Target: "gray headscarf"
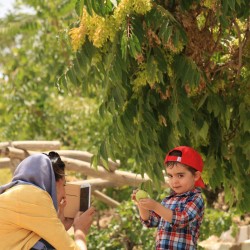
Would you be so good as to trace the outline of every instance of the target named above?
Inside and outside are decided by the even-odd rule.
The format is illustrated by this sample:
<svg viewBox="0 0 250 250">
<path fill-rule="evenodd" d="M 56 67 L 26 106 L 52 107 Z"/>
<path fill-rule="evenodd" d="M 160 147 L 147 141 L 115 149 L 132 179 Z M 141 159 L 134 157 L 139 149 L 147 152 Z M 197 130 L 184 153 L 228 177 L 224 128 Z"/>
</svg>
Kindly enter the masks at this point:
<svg viewBox="0 0 250 250">
<path fill-rule="evenodd" d="M 52 198 L 55 209 L 57 210 L 58 206 L 57 201 L 56 188 L 56 184 L 55 175 L 53 170 L 51 161 L 50 161 L 49 157 L 44 154 L 35 154 L 28 157 L 21 162 L 16 169 L 14 173 L 12 181 L 6 185 L 0 186 L 0 194 L 6 190 L 16 185 L 27 184 L 34 185 L 48 192 Z"/>
</svg>

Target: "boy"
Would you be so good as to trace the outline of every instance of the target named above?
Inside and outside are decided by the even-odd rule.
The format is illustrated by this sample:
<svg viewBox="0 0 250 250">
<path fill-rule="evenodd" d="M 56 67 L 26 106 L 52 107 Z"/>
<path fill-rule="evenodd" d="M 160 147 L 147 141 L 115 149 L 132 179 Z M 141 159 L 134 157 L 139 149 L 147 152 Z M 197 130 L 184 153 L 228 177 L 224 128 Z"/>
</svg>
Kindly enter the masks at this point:
<svg viewBox="0 0 250 250">
<path fill-rule="evenodd" d="M 197 249 L 197 242 L 199 235 L 199 231 L 204 212 L 204 202 L 201 193 L 200 187 L 204 188 L 205 186 L 201 178 L 201 174 L 203 167 L 203 162 L 201 157 L 198 152 L 191 148 L 186 146 L 181 146 L 173 149 L 167 154 L 164 162 L 169 180 L 169 185 L 172 190 L 171 194 L 159 203 L 154 200 L 149 198 L 141 199 L 136 203 L 138 207 L 140 216 L 142 223 L 148 227 L 158 227 L 156 237 L 156 250 L 161 250 L 165 249 L 172 250 L 193 250 Z M 136 191 L 134 191 L 132 195 L 132 199 L 135 200 Z"/>
</svg>

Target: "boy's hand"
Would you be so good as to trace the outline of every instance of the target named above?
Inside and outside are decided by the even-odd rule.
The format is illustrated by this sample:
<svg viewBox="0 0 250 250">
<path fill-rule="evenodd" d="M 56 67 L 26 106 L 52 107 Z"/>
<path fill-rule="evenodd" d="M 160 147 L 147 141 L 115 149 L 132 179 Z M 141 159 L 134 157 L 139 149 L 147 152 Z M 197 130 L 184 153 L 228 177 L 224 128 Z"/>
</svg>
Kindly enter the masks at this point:
<svg viewBox="0 0 250 250">
<path fill-rule="evenodd" d="M 139 210 L 140 216 L 143 220 L 148 220 L 149 218 L 149 209 L 145 207 L 145 208 L 141 206 L 141 201 L 146 200 L 151 200 L 148 198 L 144 199 L 140 199 L 139 202 L 136 200 L 136 194 L 139 190 L 138 188 L 137 190 L 133 190 L 133 194 L 132 192 L 131 197 L 132 200 L 137 206 Z"/>
<path fill-rule="evenodd" d="M 154 200 L 150 198 L 143 198 L 145 199 L 140 199 L 139 203 L 138 201 L 138 206 L 139 206 L 144 209 L 148 210 L 152 210 L 154 211 L 158 202 L 157 202 Z"/>
<path fill-rule="evenodd" d="M 136 199 L 136 193 L 140 190 L 138 189 L 135 190 L 134 189 L 132 195 L 131 193 L 131 198 L 133 202 L 137 205 L 138 205 L 138 203 Z"/>
</svg>

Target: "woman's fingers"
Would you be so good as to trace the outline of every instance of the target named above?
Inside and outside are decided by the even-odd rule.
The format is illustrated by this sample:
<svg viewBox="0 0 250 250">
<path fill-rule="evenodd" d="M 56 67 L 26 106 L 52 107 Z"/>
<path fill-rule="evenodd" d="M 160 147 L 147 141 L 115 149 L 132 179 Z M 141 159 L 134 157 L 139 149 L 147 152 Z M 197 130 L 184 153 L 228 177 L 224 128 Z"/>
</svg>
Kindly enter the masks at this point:
<svg viewBox="0 0 250 250">
<path fill-rule="evenodd" d="M 95 214 L 95 208 L 94 207 L 90 207 L 89 209 L 84 212 L 80 211 L 76 214 L 76 218 L 77 217 L 84 215 L 89 215 L 90 216 Z"/>
</svg>

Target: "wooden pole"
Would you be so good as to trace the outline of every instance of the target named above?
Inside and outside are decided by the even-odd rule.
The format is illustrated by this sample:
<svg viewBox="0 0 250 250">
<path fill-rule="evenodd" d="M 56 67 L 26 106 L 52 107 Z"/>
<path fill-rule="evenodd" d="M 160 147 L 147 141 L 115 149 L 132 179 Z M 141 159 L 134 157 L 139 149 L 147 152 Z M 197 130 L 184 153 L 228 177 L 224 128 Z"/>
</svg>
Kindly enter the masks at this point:
<svg viewBox="0 0 250 250">
<path fill-rule="evenodd" d="M 9 157 L 9 158 L 13 158 L 22 160 L 26 158 L 26 157 L 30 155 L 29 154 L 28 152 L 21 149 L 16 148 L 12 147 L 7 147 L 5 151 L 5 155 Z"/>
<path fill-rule="evenodd" d="M 3 149 L 4 149 L 12 144 L 9 142 L 0 142 L 0 150 Z"/>
<path fill-rule="evenodd" d="M 103 193 L 99 191 L 95 190 L 94 192 L 93 190 L 93 195 L 99 200 L 103 202 L 112 207 L 116 207 L 120 205 L 120 203 L 113 199 Z"/>
<path fill-rule="evenodd" d="M 93 154 L 86 151 L 72 150 L 56 150 L 56 151 L 60 156 L 64 156 L 66 157 L 75 159 L 83 161 L 88 162 L 90 163 L 93 156 Z M 110 171 L 114 171 L 119 167 L 119 163 L 117 162 L 115 162 L 110 159 L 108 161 L 108 166 Z M 102 162 L 100 162 L 100 165 L 103 166 Z"/>
<path fill-rule="evenodd" d="M 91 186 L 91 190 L 102 189 L 108 187 L 113 187 L 114 185 L 114 183 L 110 181 L 101 179 L 102 178 L 95 178 L 91 179 L 81 180 L 66 182 L 68 183 L 72 183 L 81 185 L 87 183 L 89 183 Z"/>
<path fill-rule="evenodd" d="M 5 151 L 8 146 L 10 146 L 10 143 L 8 142 L 1 142 L 0 145 L 0 155 L 5 155 Z"/>
<path fill-rule="evenodd" d="M 10 158 L 4 157 L 6 158 L 0 158 L 0 169 L 7 168 L 12 168 L 12 166 Z"/>
<path fill-rule="evenodd" d="M 143 178 L 140 174 L 131 173 L 124 171 L 117 170 L 113 171 L 107 171 L 103 166 L 97 166 L 97 168 L 91 167 L 90 161 L 91 161 L 92 154 L 84 151 L 62 150 L 55 150 L 60 154 L 62 159 L 66 165 L 66 170 L 70 170 L 82 173 L 86 176 L 96 178 L 92 180 L 90 179 L 86 180 L 86 182 L 92 181 L 93 188 L 101 188 L 111 186 L 126 186 L 138 187 L 142 183 L 151 179 L 145 174 Z M 60 143 L 56 141 L 48 142 L 38 142 L 27 141 L 23 142 L 16 142 L 10 143 L 6 142 L 0 143 L 0 149 L 4 150 L 4 155 L 10 156 L 7 158 L 3 158 L 0 162 L 0 167 L 10 167 L 13 171 L 19 162 L 24 159 L 28 156 L 40 152 L 28 150 L 29 149 L 40 149 L 44 147 L 47 151 L 51 145 L 55 145 L 59 146 Z M 168 187 L 167 181 L 167 177 L 165 177 L 165 182 L 162 187 Z M 114 163 L 116 168 L 119 163 Z M 10 144 L 16 146 L 11 148 Z M 79 159 L 73 159 L 73 157 L 77 158 Z M 16 147 L 23 147 L 21 148 L 17 148 Z M 63 156 L 67 155 L 68 157 Z"/>
<path fill-rule="evenodd" d="M 59 150 L 61 145 L 59 141 L 14 141 L 10 144 L 16 148 L 27 150 L 41 151 L 48 150 Z"/>
<path fill-rule="evenodd" d="M 140 174 L 136 174 L 118 170 L 114 172 L 110 172 L 106 171 L 103 167 L 99 166 L 97 166 L 97 168 L 90 167 L 90 163 L 78 160 L 62 157 L 63 162 L 64 161 L 67 170 L 71 170 L 79 172 L 86 176 L 92 176 L 92 177 L 105 179 L 111 181 L 116 186 L 123 186 L 125 185 L 137 187 L 143 182 L 150 180 L 150 178 L 146 175 L 145 174 L 143 179 Z"/>
</svg>

